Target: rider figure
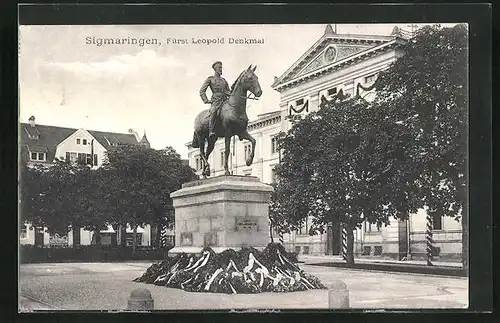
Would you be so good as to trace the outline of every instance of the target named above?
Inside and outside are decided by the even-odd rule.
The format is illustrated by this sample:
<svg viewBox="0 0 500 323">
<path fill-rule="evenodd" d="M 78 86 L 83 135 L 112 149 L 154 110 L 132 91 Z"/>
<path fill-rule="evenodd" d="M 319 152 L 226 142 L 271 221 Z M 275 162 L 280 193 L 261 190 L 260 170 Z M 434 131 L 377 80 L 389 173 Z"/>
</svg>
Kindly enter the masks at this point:
<svg viewBox="0 0 500 323">
<path fill-rule="evenodd" d="M 222 76 L 222 62 L 217 61 L 212 64 L 212 67 L 215 71 L 213 76 L 209 76 L 205 81 L 202 86 L 200 90 L 200 95 L 202 99 L 205 104 L 212 104 L 209 113 L 210 118 L 209 121 L 209 139 L 216 138 L 217 136 L 215 132 L 215 124 L 218 112 L 222 105 L 230 94 L 230 90 L 229 86 L 227 82 Z M 212 92 L 212 96 L 211 100 L 208 100 L 206 93 L 208 86 Z"/>
</svg>

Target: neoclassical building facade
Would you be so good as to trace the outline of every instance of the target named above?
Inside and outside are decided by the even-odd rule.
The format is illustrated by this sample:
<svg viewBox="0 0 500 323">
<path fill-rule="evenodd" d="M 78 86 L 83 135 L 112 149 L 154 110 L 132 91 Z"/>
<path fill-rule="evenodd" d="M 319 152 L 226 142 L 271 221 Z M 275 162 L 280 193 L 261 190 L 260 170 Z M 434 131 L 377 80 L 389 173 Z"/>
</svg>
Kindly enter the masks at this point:
<svg viewBox="0 0 500 323">
<path fill-rule="evenodd" d="M 280 94 L 279 106 L 274 111 L 260 115 L 249 123 L 249 132 L 257 140 L 254 162 L 249 168 L 245 164 L 245 158 L 249 151 L 249 142 L 233 140 L 231 149 L 235 148 L 229 159 L 229 165 L 232 174 L 258 176 L 263 183 L 270 183 L 274 181 L 273 168 L 280 162 L 280 153 L 277 148 L 275 137 L 281 131 L 287 132 L 292 125 L 287 116 L 302 115 L 318 110 L 322 100 L 329 100 L 341 91 L 346 95 L 354 96 L 359 83 L 364 88 L 370 88 L 379 74 L 404 54 L 401 45 L 408 40 L 404 32 L 395 27 L 391 35 L 371 35 L 337 34 L 331 25 L 327 25 L 322 36 L 279 77 L 275 77 L 272 88 Z M 425 258 L 425 240 L 426 218 L 425 210 L 421 210 L 405 221 L 392 220 L 390 226 L 378 228 L 374 225 L 366 223 L 355 234 L 355 253 L 360 256 L 369 257 L 387 257 L 401 259 L 405 257 Z M 341 229 L 337 226 L 328 225 L 326 233 L 312 236 L 308 234 L 309 220 L 299 231 L 283 235 L 283 242 L 288 250 L 302 254 L 321 255 L 338 255 L 341 251 Z M 461 224 L 450 218 L 435 218 L 433 234 L 437 251 L 436 256 L 442 260 L 460 258 L 461 254 Z M 223 168 L 224 140 L 218 140 L 209 161 L 213 169 L 212 176 L 223 175 Z M 190 164 L 200 174 L 202 165 L 198 150 L 192 148 L 188 142 L 188 157 Z M 367 100 L 372 100 L 377 93 L 361 90 L 360 95 Z"/>
</svg>

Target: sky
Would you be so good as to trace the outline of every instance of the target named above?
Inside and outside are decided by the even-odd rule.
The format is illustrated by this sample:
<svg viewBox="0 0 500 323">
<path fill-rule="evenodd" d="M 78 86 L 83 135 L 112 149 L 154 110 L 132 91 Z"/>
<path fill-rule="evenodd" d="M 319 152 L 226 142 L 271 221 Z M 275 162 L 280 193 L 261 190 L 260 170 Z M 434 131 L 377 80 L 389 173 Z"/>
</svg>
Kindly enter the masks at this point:
<svg viewBox="0 0 500 323">
<path fill-rule="evenodd" d="M 35 116 L 36 123 L 57 126 L 126 133 L 132 128 L 142 136 L 145 130 L 152 147 L 156 149 L 172 146 L 183 158 L 187 158 L 187 144 L 192 138 L 194 120 L 198 113 L 210 106 L 203 104 L 198 91 L 206 78 L 213 74 L 212 63 L 218 60 L 223 62 L 223 76 L 230 85 L 241 72 L 251 64 L 257 67 L 256 71 L 263 93 L 259 101 L 248 100 L 247 113 L 251 121 L 259 114 L 279 109 L 279 93 L 271 88 L 275 76 L 279 77 L 311 46 L 323 35 L 326 24 L 310 25 L 156 25 L 20 26 L 19 75 L 20 93 L 19 112 L 20 122 L 28 122 L 29 116 Z M 396 25 L 410 31 L 409 24 L 379 24 L 337 25 L 337 34 L 358 34 L 389 35 Z M 127 37 L 142 39 L 157 39 L 160 44 L 126 44 L 97 46 L 91 39 Z M 264 39 L 264 44 L 229 44 L 230 37 Z M 192 44 L 192 39 L 225 39 L 225 44 Z M 187 39 L 187 44 L 166 43 L 168 38 Z"/>
</svg>

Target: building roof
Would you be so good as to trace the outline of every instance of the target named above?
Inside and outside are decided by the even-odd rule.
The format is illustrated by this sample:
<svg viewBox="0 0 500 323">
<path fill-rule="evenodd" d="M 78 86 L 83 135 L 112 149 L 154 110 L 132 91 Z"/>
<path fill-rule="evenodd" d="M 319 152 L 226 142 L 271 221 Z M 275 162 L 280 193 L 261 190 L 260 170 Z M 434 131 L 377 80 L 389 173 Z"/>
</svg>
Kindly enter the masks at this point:
<svg viewBox="0 0 500 323">
<path fill-rule="evenodd" d="M 137 140 L 134 134 L 124 133 L 103 132 L 101 131 L 87 130 L 105 149 L 109 149 L 112 146 L 127 144 L 138 144 Z"/>
<path fill-rule="evenodd" d="M 47 152 L 47 162 L 50 162 L 54 159 L 57 146 L 64 140 L 77 131 L 79 129 L 46 125 L 36 124 L 33 126 L 28 123 L 20 123 L 20 133 L 19 142 L 22 153 L 27 153 L 28 150 L 32 152 Z M 89 133 L 102 145 L 107 149 L 113 145 L 126 144 L 137 144 L 137 140 L 133 134 L 128 134 L 107 132 L 88 130 Z M 38 136 L 33 136 L 33 134 L 38 134 Z"/>
<path fill-rule="evenodd" d="M 257 120 L 251 122 L 259 121 L 258 120 L 262 118 L 266 118 L 272 115 L 279 115 L 281 112 L 281 110 L 274 110 L 276 111 L 272 111 L 263 113 L 257 115 Z"/>
<path fill-rule="evenodd" d="M 396 34 L 388 36 L 378 35 L 339 34 L 334 31 L 331 25 L 327 25 L 324 34 L 301 56 L 281 76 L 276 78 L 272 86 L 274 89 L 278 90 L 283 87 L 293 84 L 295 80 L 305 79 L 328 66 L 332 66 L 338 63 L 342 62 L 343 65 L 357 61 L 359 57 L 364 57 L 363 53 L 373 52 L 373 49 L 385 49 L 389 47 L 383 45 L 398 44 L 403 39 Z M 330 54 L 330 59 L 325 58 L 326 54 Z M 332 46 L 334 48 L 329 50 Z"/>
<path fill-rule="evenodd" d="M 277 123 L 281 122 L 281 112 L 280 110 L 276 110 L 258 115 L 257 119 L 250 122 L 249 121 L 248 128 L 247 126 L 248 131 L 253 131 L 260 128 L 273 125 Z"/>
</svg>

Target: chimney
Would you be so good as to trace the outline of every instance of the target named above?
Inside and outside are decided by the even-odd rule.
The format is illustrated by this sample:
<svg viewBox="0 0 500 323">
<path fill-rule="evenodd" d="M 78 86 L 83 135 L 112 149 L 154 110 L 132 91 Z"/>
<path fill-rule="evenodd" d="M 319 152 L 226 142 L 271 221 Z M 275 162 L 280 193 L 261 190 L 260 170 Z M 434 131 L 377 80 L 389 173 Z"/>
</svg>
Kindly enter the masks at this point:
<svg viewBox="0 0 500 323">
<path fill-rule="evenodd" d="M 35 117 L 33 116 L 32 115 L 29 119 L 29 124 L 33 127 L 35 127 L 36 123 L 35 125 Z"/>
</svg>

